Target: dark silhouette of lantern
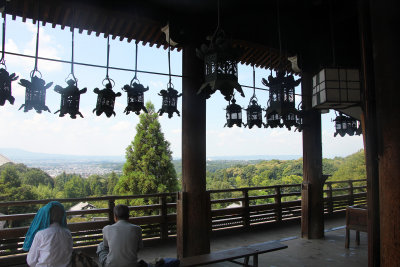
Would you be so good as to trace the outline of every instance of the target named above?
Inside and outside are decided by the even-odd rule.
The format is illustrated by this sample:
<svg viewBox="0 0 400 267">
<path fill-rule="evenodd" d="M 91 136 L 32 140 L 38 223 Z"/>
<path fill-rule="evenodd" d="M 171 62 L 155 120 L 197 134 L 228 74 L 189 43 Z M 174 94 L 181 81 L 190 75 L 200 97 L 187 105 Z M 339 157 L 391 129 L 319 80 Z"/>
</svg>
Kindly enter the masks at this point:
<svg viewBox="0 0 400 267">
<path fill-rule="evenodd" d="M 68 86 L 65 88 L 60 87 L 62 86 L 57 85 L 55 86 L 54 91 L 61 94 L 61 103 L 60 108 L 59 110 L 55 112 L 55 114 L 59 112 L 60 112 L 59 116 L 62 117 L 66 114 L 70 114 L 71 119 L 76 119 L 76 115 L 80 115 L 83 119 L 83 116 L 79 110 L 80 95 L 84 93 L 86 93 L 87 89 L 88 88 L 86 88 L 79 90 L 77 86 L 76 85 L 76 81 L 75 81 L 71 79 L 67 81 Z"/>
<path fill-rule="evenodd" d="M 133 83 L 132 80 L 130 85 L 126 85 L 121 89 L 128 93 L 127 94 L 127 106 L 124 111 L 127 115 L 131 112 L 135 112 L 138 116 L 139 114 L 142 109 L 145 113 L 149 113 L 148 112 L 144 104 L 144 92 L 148 91 L 149 87 L 145 88 L 142 84 L 134 82 Z"/>
<path fill-rule="evenodd" d="M 334 119 L 336 132 L 335 131 L 334 136 L 335 138 L 338 134 L 343 137 L 347 132 L 348 125 L 347 122 L 347 117 L 345 116 L 341 113 L 339 113 L 339 116 L 338 116 Z"/>
<path fill-rule="evenodd" d="M 262 117 L 262 110 L 261 106 L 257 103 L 257 98 L 253 97 L 250 99 L 250 101 L 249 105 L 247 109 L 245 109 L 247 113 L 247 124 L 244 126 L 248 126 L 250 130 L 254 125 L 255 125 L 261 128 L 263 124 Z"/>
<path fill-rule="evenodd" d="M 226 108 L 226 117 L 227 121 L 224 127 L 228 126 L 230 128 L 234 126 L 232 125 L 236 125 L 240 128 L 243 123 L 242 122 L 242 108 L 237 103 L 236 105 L 236 100 L 233 98 L 230 102 L 228 106 Z"/>
<path fill-rule="evenodd" d="M 24 79 L 20 79 L 19 84 L 26 88 L 25 97 L 25 102 L 19 109 L 20 111 L 24 106 L 24 112 L 27 112 L 33 108 L 35 109 L 37 113 L 41 113 L 42 111 L 46 111 L 50 112 L 49 108 L 45 105 L 46 93 L 47 89 L 52 86 L 53 82 L 51 82 L 45 85 L 45 81 L 42 79 L 34 75 L 31 75 L 31 81 L 26 80 Z"/>
<path fill-rule="evenodd" d="M 15 99 L 12 95 L 12 92 L 11 83 L 19 78 L 18 77 L 14 72 L 10 75 L 6 69 L 2 68 L 0 70 L 0 106 L 4 105 L 6 100 L 8 100 L 10 104 L 14 104 Z"/>
<path fill-rule="evenodd" d="M 360 122 L 355 119 L 352 117 L 344 115 L 341 113 L 334 119 L 336 132 L 334 133 L 334 137 L 339 134 L 342 137 L 347 134 L 352 137 L 354 134 L 359 135 L 362 133 L 362 128 Z"/>
<path fill-rule="evenodd" d="M 197 50 L 197 56 L 204 61 L 204 76 L 205 80 L 199 89 L 198 93 L 204 92 L 207 99 L 217 90 L 219 90 L 226 100 L 230 101 L 233 95 L 235 88 L 243 98 L 245 96 L 241 87 L 238 81 L 238 58 L 240 54 L 240 48 L 234 48 L 229 40 L 225 39 L 223 31 L 217 31 L 213 37 L 209 46 L 203 44 L 200 49 Z"/>
<path fill-rule="evenodd" d="M 180 113 L 177 109 L 178 97 L 182 97 L 182 93 L 178 95 L 178 91 L 173 88 L 170 85 L 172 84 L 169 84 L 167 90 L 161 90 L 159 93 L 160 96 L 162 96 L 162 106 L 160 110 L 158 112 L 161 117 L 163 113 L 168 113 L 168 117 L 170 118 L 172 117 L 174 112 L 176 112 L 179 117 Z"/>
<path fill-rule="evenodd" d="M 262 83 L 269 88 L 269 105 L 266 111 L 267 122 L 267 126 L 272 128 L 285 126 L 290 130 L 292 126 L 297 127 L 297 116 L 298 112 L 295 106 L 295 86 L 299 85 L 301 79 L 295 80 L 292 74 L 285 77 L 285 72 L 279 70 L 275 78 L 269 75 L 268 80 L 262 78 Z"/>
<path fill-rule="evenodd" d="M 95 112 L 96 110 L 96 115 L 99 116 L 104 112 L 107 117 L 111 117 L 111 115 L 116 115 L 114 109 L 115 102 L 115 98 L 121 96 L 121 92 L 115 93 L 112 89 L 112 85 L 111 82 L 107 83 L 104 89 L 100 90 L 96 88 L 92 91 L 98 95 L 97 99 L 96 108 L 92 111 Z"/>
</svg>

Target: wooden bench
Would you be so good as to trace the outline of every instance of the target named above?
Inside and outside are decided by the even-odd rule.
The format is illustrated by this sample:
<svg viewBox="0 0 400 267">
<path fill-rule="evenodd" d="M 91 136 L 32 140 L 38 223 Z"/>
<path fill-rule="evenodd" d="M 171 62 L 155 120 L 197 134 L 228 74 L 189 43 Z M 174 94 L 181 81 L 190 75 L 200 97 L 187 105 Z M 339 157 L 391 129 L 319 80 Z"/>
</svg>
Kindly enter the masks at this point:
<svg viewBox="0 0 400 267">
<path fill-rule="evenodd" d="M 362 205 L 358 206 L 350 206 L 346 208 L 346 231 L 345 244 L 345 248 L 349 248 L 350 238 L 350 230 L 355 230 L 356 232 L 356 244 L 359 245 L 360 243 L 360 231 L 367 232 L 367 210 L 366 206 Z"/>
<path fill-rule="evenodd" d="M 188 267 L 191 266 L 198 266 L 228 261 L 241 265 L 245 266 L 258 266 L 258 254 L 270 252 L 287 248 L 288 246 L 280 243 L 276 241 L 269 241 L 271 242 L 266 242 L 225 250 L 220 251 L 212 252 L 208 254 L 198 255 L 184 258 L 180 260 L 180 266 Z M 249 259 L 252 255 L 253 259 L 253 264 L 249 265 Z M 244 258 L 244 262 L 242 263 L 235 260 L 240 258 Z"/>
</svg>

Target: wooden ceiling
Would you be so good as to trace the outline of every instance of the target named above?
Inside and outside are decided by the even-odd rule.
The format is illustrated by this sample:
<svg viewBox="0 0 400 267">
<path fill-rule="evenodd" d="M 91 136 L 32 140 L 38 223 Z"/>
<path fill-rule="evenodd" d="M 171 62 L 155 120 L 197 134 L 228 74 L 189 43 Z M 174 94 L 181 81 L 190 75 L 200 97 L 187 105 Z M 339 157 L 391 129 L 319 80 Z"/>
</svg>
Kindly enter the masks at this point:
<svg viewBox="0 0 400 267">
<path fill-rule="evenodd" d="M 300 62 L 304 61 L 316 68 L 334 63 L 341 66 L 353 66 L 359 63 L 359 50 L 356 0 L 308 0 L 304 1 L 288 0 L 220 0 L 220 8 L 219 19 L 221 27 L 233 41 L 234 45 L 241 47 L 243 52 L 240 58 L 241 63 L 254 65 L 258 67 L 278 69 L 282 61 L 288 71 L 292 69 L 286 58 L 297 54 Z M 50 24 L 54 27 L 59 24 L 62 29 L 72 27 L 88 33 L 106 37 L 110 35 L 113 39 L 141 42 L 145 45 L 168 48 L 165 35 L 161 30 L 169 21 L 171 39 L 178 42 L 176 49 L 180 50 L 188 41 L 199 45 L 206 42 L 206 37 L 211 35 L 215 31 L 218 19 L 217 0 L 115 0 L 106 2 L 95 0 L 12 0 L 7 2 L 6 12 L 14 18 L 21 17 L 23 21 L 32 20 L 35 24 L 38 19 L 43 25 Z M 0 6 L 4 6 L 5 0 L 0 0 Z"/>
</svg>

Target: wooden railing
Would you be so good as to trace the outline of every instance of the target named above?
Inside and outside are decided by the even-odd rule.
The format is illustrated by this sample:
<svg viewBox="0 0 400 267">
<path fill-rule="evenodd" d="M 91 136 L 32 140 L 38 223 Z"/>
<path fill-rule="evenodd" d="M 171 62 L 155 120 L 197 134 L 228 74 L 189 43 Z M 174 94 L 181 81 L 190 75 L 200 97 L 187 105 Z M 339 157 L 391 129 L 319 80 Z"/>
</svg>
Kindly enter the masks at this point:
<svg viewBox="0 0 400 267">
<path fill-rule="evenodd" d="M 106 225 L 113 223 L 113 207 L 117 204 L 128 204 L 133 214 L 143 214 L 129 219 L 131 222 L 141 226 L 143 230 L 143 236 L 145 240 L 158 239 L 164 240 L 176 235 L 176 193 L 127 196 L 112 196 L 71 199 L 56 199 L 67 207 L 79 202 L 99 203 L 107 207 L 76 211 L 67 211 L 67 215 L 70 221 L 72 216 L 85 216 L 87 222 L 69 222 L 68 227 L 72 233 L 75 247 L 88 246 L 98 244 L 102 239 L 102 228 Z M 282 185 L 221 190 L 210 190 L 211 216 L 210 227 L 211 231 L 226 230 L 237 228 L 249 228 L 259 224 L 278 223 L 287 220 L 299 219 L 301 215 L 301 183 L 293 185 Z M 352 181 L 326 182 L 324 189 L 325 214 L 330 214 L 342 211 L 349 205 L 366 204 L 366 180 L 354 180 Z M 28 226 L 0 229 L 0 258 L 9 255 L 24 253 L 21 249 Z M 0 208 L 10 208 L 30 206 L 36 210 L 51 200 L 32 200 L 30 201 L 0 202 Z M 0 215 L 0 221 L 7 221 L 9 226 L 18 222 L 24 222 L 28 225 L 36 213 L 25 213 L 17 214 Z M 153 203 L 145 205 L 132 205 L 132 201 L 139 201 L 143 203 Z M 228 206 L 236 202 L 236 207 Z"/>
</svg>

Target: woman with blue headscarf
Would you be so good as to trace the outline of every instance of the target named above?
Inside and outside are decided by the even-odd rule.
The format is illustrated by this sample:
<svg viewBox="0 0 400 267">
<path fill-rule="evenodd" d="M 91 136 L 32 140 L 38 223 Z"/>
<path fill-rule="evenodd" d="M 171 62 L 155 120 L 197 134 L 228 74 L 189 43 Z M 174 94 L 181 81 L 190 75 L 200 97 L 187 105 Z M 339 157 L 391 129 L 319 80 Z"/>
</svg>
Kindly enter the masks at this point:
<svg viewBox="0 0 400 267">
<path fill-rule="evenodd" d="M 27 262 L 29 266 L 34 267 L 48 266 L 59 267 L 65 267 L 70 266 L 73 245 L 71 233 L 67 228 L 65 210 L 63 205 L 56 201 L 52 201 L 40 209 L 37 213 L 26 235 L 23 247 L 24 251 L 29 251 L 27 257 Z"/>
</svg>

